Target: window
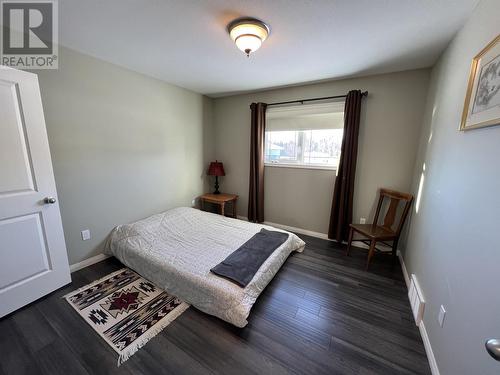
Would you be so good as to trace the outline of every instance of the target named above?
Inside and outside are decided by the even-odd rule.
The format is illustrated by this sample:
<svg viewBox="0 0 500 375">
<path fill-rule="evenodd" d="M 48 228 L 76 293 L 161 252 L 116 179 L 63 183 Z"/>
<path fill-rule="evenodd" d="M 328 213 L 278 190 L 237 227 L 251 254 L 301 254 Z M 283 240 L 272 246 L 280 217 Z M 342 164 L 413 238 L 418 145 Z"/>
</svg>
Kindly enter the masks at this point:
<svg viewBox="0 0 500 375">
<path fill-rule="evenodd" d="M 276 108 L 269 108 L 266 115 L 265 154 L 265 166 L 274 166 L 329 169 L 336 169 L 339 163 L 343 133 L 343 102 L 322 104 L 314 104 Z"/>
</svg>

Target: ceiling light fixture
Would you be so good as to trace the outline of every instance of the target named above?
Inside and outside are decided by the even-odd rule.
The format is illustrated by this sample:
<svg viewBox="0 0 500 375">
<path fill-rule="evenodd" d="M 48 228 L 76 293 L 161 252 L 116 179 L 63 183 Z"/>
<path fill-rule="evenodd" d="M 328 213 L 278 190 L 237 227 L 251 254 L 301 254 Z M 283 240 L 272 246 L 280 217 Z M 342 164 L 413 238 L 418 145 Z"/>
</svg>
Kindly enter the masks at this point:
<svg viewBox="0 0 500 375">
<path fill-rule="evenodd" d="M 268 25 L 257 19 L 253 18 L 242 18 L 232 21 L 227 28 L 230 36 L 240 50 L 246 53 L 247 57 L 252 53 L 259 49 L 268 36 L 270 31 Z"/>
</svg>

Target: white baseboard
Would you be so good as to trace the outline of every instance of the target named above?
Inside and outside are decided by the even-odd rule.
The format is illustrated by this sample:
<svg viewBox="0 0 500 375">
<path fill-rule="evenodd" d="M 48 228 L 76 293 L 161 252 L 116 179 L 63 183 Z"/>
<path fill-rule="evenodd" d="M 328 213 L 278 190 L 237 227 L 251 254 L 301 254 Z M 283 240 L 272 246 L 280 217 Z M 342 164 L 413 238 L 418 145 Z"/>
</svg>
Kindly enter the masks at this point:
<svg viewBox="0 0 500 375">
<path fill-rule="evenodd" d="M 407 288 L 408 289 L 410 285 L 410 281 L 408 272 L 406 268 L 402 254 L 400 250 L 398 250 L 397 253 L 401 266 L 405 281 Z"/>
<path fill-rule="evenodd" d="M 427 356 L 431 370 L 432 374 L 435 375 L 440 375 L 439 369 L 435 358 L 429 338 L 425 327 L 424 321 L 422 320 L 419 325 L 419 329 L 424 345 Z"/>
<path fill-rule="evenodd" d="M 322 233 L 308 230 L 291 226 L 276 223 L 265 221 L 261 224 L 271 226 L 288 231 L 302 234 L 310 236 L 328 240 L 328 236 L 326 233 Z M 248 221 L 248 218 L 243 216 L 237 216 L 237 218 L 241 220 Z"/>
<path fill-rule="evenodd" d="M 84 268 L 99 262 L 110 257 L 110 255 L 102 254 L 102 253 L 74 264 L 70 265 L 70 271 L 73 272 L 77 271 Z"/>
<path fill-rule="evenodd" d="M 264 221 L 263 224 L 275 227 L 281 229 L 306 235 L 319 238 L 328 240 L 328 235 L 324 233 L 317 232 L 304 229 L 285 225 L 271 222 Z"/>
<path fill-rule="evenodd" d="M 312 231 L 301 228 L 286 225 L 272 222 L 264 221 L 262 224 L 271 226 L 288 231 L 306 235 L 322 239 L 329 240 L 328 235 L 324 233 Z M 356 244 L 352 246 L 356 246 L 354 247 L 369 249 L 368 245 L 358 240 L 353 240 Z M 241 220 L 248 221 L 248 218 L 243 216 L 237 216 L 237 218 Z M 343 241 L 342 244 L 347 244 L 347 241 Z"/>
<path fill-rule="evenodd" d="M 424 321 L 422 320 L 418 326 L 423 342 L 429 363 L 431 369 L 432 375 L 440 375 L 440 372 L 432 348 L 428 335 L 426 330 Z M 409 275 L 401 252 L 398 249 L 397 253 L 401 266 L 407 288 L 409 288 L 410 282 Z"/>
</svg>

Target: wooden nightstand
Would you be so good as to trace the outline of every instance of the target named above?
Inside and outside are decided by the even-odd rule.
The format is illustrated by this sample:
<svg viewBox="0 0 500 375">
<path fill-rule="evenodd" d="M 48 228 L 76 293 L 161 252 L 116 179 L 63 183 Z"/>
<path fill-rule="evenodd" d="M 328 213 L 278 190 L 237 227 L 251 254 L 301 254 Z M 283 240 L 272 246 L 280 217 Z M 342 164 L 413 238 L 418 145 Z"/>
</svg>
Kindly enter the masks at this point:
<svg viewBox="0 0 500 375">
<path fill-rule="evenodd" d="M 204 206 L 205 202 L 213 203 L 219 205 L 220 209 L 220 214 L 224 216 L 225 214 L 225 204 L 232 201 L 232 217 L 235 218 L 237 217 L 236 212 L 236 206 L 238 195 L 221 193 L 219 194 L 214 194 L 208 193 L 200 196 L 201 202 L 201 209 L 204 210 Z"/>
</svg>

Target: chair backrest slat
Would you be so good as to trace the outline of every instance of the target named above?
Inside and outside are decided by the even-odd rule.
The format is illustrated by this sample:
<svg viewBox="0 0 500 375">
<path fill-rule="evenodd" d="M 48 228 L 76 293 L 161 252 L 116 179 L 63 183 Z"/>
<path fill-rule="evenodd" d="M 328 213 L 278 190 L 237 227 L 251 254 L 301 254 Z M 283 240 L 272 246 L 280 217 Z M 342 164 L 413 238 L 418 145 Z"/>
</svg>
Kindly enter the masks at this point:
<svg viewBox="0 0 500 375">
<path fill-rule="evenodd" d="M 379 216 L 382 205 L 384 198 L 384 196 L 380 194 L 379 199 L 377 206 L 376 212 L 373 223 L 373 226 L 376 226 L 378 223 Z"/>
<path fill-rule="evenodd" d="M 390 198 L 390 203 L 385 216 L 384 221 L 382 226 L 391 229 L 396 217 L 396 215 L 400 200 L 396 198 Z"/>
<path fill-rule="evenodd" d="M 413 200 L 413 196 L 407 193 L 403 193 L 389 189 L 381 188 L 379 195 L 379 201 L 377 207 L 374 224 L 377 224 L 382 204 L 385 198 L 390 199 L 390 203 L 386 212 L 382 226 L 387 229 L 391 230 L 395 232 L 397 236 L 399 236 L 409 211 L 411 205 Z M 392 229 L 395 222 L 400 202 L 405 202 L 403 210 L 400 216 L 395 229 Z"/>
</svg>

